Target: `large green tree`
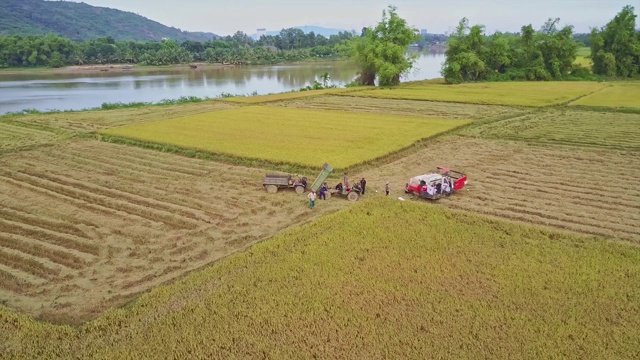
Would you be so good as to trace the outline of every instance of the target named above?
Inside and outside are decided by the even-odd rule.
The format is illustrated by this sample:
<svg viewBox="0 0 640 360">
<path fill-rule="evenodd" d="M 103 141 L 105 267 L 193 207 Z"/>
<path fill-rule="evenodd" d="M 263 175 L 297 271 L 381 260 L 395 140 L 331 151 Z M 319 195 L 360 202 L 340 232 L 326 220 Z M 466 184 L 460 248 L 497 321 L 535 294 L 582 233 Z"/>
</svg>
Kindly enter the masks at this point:
<svg viewBox="0 0 640 360">
<path fill-rule="evenodd" d="M 364 85 L 374 85 L 377 77 L 380 86 L 396 85 L 400 83 L 401 76 L 409 71 L 414 65 L 416 57 L 407 53 L 409 45 L 419 40 L 418 30 L 408 26 L 406 21 L 397 14 L 396 7 L 390 5 L 382 14 L 382 20 L 373 28 L 364 28 L 362 35 L 347 42 L 343 48 L 360 67 L 359 82 Z"/>
<path fill-rule="evenodd" d="M 594 65 L 593 68 L 595 73 L 609 76 L 632 77 L 640 74 L 640 36 L 636 29 L 636 17 L 633 6 L 626 6 L 605 26 L 601 30 L 593 29 L 590 37 L 591 47 L 591 57 Z"/>
<path fill-rule="evenodd" d="M 531 25 L 523 26 L 519 34 L 503 34 L 498 32 L 490 36 L 484 35 L 484 26 L 480 25 L 470 26 L 467 19 L 463 18 L 447 43 L 446 58 L 442 71 L 443 75 L 447 83 L 455 83 L 498 80 L 542 80 L 563 79 L 568 77 L 574 69 L 573 63 L 576 57 L 577 44 L 573 39 L 573 29 L 570 25 L 558 30 L 559 19 L 549 19 L 538 32 Z"/>
</svg>

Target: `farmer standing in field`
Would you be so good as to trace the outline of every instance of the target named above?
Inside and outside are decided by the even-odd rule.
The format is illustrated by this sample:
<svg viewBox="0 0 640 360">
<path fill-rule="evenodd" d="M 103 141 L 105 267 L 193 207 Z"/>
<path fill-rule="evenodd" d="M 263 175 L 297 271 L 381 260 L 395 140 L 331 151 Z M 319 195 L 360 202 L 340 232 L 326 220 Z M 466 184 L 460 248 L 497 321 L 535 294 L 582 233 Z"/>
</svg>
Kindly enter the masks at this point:
<svg viewBox="0 0 640 360">
<path fill-rule="evenodd" d="M 314 190 L 310 190 L 312 191 L 308 194 L 309 201 L 310 199 L 309 205 L 310 209 L 313 209 L 315 205 L 316 194 Z"/>
<path fill-rule="evenodd" d="M 328 188 L 325 182 L 320 189 L 320 199 L 325 200 L 326 200 L 326 193 L 328 190 Z"/>
<path fill-rule="evenodd" d="M 348 175 L 346 171 L 343 176 L 343 185 L 345 188 L 349 188 L 348 178 L 347 174 Z"/>
<path fill-rule="evenodd" d="M 385 186 L 385 190 L 386 196 L 389 196 L 390 192 L 390 189 L 389 182 L 386 182 Z"/>
<path fill-rule="evenodd" d="M 365 178 L 363 177 L 360 182 L 362 192 L 361 192 L 363 196 L 365 194 L 366 182 Z"/>
</svg>

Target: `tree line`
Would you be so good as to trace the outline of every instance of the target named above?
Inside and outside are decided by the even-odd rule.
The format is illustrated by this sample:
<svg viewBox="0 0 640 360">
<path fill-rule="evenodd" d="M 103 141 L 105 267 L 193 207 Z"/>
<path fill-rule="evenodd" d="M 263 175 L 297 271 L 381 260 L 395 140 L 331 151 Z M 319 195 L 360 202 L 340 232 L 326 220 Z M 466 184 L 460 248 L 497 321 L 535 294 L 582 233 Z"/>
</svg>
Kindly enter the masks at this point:
<svg viewBox="0 0 640 360">
<path fill-rule="evenodd" d="M 591 71 L 575 63 L 579 44 L 574 38 L 572 26 L 558 27 L 560 19 L 550 19 L 537 31 L 530 25 L 523 26 L 520 33 L 508 34 L 497 32 L 490 36 L 484 35 L 484 25 L 470 26 L 467 19 L 463 18 L 447 43 L 446 58 L 442 71 L 446 83 L 455 83 L 483 81 L 534 80 L 563 80 L 593 78 Z M 634 7 L 627 6 L 602 29 L 593 29 L 587 40 L 591 48 L 591 59 L 593 63 L 593 74 L 605 76 L 630 77 L 638 76 L 640 69 L 640 31 L 636 30 Z"/>
<path fill-rule="evenodd" d="M 271 64 L 288 61 L 296 61 L 311 58 L 336 56 L 335 46 L 341 42 L 353 38 L 353 34 L 349 32 L 342 32 L 337 35 L 332 35 L 328 38 L 311 32 L 306 35 L 301 29 L 284 29 L 277 35 L 263 36 L 256 41 L 243 32 L 236 32 L 234 35 L 203 42 L 191 41 L 178 42 L 173 40 L 151 41 L 139 41 L 115 40 L 109 37 L 77 42 L 52 34 L 45 36 L 26 36 L 20 35 L 0 36 L 0 67 L 60 67 L 72 65 L 118 63 L 123 64 L 162 65 L 195 62 L 225 63 L 232 64 Z"/>
</svg>

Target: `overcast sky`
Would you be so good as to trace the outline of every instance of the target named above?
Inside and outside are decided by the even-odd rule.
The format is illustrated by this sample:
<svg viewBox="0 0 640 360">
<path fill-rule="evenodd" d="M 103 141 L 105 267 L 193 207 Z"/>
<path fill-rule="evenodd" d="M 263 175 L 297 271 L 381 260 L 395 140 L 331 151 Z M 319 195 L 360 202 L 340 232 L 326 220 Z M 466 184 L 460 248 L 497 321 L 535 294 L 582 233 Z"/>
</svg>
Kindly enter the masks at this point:
<svg viewBox="0 0 640 360">
<path fill-rule="evenodd" d="M 397 5 L 399 15 L 407 20 L 409 24 L 419 28 L 425 28 L 431 33 L 451 32 L 462 17 L 467 17 L 472 25 L 481 24 L 486 26 L 488 31 L 519 31 L 520 27 L 530 23 L 537 29 L 550 17 L 560 17 L 562 24 L 574 24 L 576 32 L 588 32 L 591 27 L 601 27 L 626 5 L 637 5 L 638 0 L 408 0 L 236 0 L 82 0 L 87 4 L 114 8 L 136 13 L 169 26 L 173 26 L 183 30 L 212 32 L 221 35 L 228 35 L 240 30 L 253 35 L 258 27 L 278 31 L 283 28 L 306 25 L 313 25 L 351 30 L 374 24 L 380 20 L 382 10 L 390 3 Z M 636 6 L 636 14 L 640 9 Z"/>
</svg>

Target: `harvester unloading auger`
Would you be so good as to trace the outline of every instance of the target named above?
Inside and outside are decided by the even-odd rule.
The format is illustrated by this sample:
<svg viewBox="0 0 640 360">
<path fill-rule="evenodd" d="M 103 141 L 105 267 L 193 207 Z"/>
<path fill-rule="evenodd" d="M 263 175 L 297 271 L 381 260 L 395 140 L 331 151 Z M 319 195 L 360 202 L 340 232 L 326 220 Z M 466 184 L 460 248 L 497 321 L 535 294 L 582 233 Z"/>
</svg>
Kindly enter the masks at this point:
<svg viewBox="0 0 640 360">
<path fill-rule="evenodd" d="M 325 181 L 329 176 L 333 169 L 329 164 L 325 163 L 322 167 L 322 170 L 310 188 L 316 192 L 317 192 L 324 183 Z"/>
<path fill-rule="evenodd" d="M 339 184 L 336 188 L 329 188 L 325 194 L 325 196 L 327 199 L 334 195 L 339 195 L 346 198 L 350 201 L 357 201 L 360 195 L 361 190 L 358 186 L 353 186 L 348 188 L 343 186 L 343 184 Z M 312 185 L 311 189 L 317 192 L 323 184 L 333 170 L 333 169 L 329 164 L 325 163 L 322 168 L 321 172 Z"/>
</svg>

